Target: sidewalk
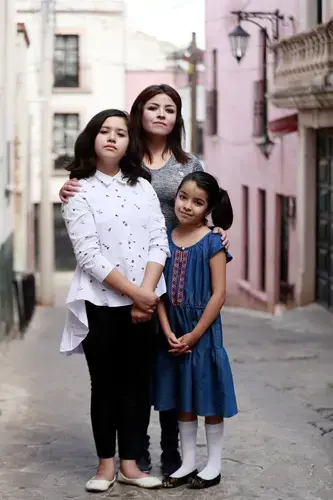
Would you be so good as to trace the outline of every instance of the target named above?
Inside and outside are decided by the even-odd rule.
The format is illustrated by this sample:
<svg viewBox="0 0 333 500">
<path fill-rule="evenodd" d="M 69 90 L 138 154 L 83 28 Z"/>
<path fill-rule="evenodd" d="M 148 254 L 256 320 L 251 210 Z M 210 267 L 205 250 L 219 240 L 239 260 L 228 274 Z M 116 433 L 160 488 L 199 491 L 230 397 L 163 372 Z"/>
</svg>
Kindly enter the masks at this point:
<svg viewBox="0 0 333 500">
<path fill-rule="evenodd" d="M 200 493 L 185 489 L 149 491 L 117 485 L 105 495 L 93 495 L 94 498 L 158 499 L 177 498 L 186 499 L 281 500 L 333 500 L 333 316 L 315 307 L 288 313 L 282 317 L 271 317 L 229 310 L 223 314 L 225 342 L 232 363 L 240 411 L 239 415 L 227 422 L 223 467 L 223 479 L 220 486 Z M 59 355 L 59 344 L 65 313 L 62 303 L 65 283 L 57 289 L 57 308 L 39 308 L 24 339 L 0 344 L 0 497 L 4 500 L 52 500 L 93 498 L 83 490 L 86 480 L 93 475 L 96 461 L 89 419 L 89 380 L 83 357 L 77 356 L 67 358 Z M 159 432 L 157 416 L 154 412 L 151 426 L 152 442 L 152 457 L 158 474 L 159 448 Z M 205 462 L 205 443 L 203 426 L 201 422 L 198 449 L 199 466 Z"/>
</svg>

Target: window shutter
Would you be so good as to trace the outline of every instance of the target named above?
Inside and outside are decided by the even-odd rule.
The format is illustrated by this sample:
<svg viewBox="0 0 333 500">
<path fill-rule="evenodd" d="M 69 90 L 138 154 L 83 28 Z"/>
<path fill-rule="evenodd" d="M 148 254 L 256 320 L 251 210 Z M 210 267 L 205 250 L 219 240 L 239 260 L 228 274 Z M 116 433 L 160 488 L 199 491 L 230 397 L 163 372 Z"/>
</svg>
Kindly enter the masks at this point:
<svg viewBox="0 0 333 500">
<path fill-rule="evenodd" d="M 217 135 L 218 115 L 218 95 L 216 89 L 213 89 L 206 92 L 206 115 L 207 131 L 207 135 L 212 136 Z"/>
<path fill-rule="evenodd" d="M 206 92 L 206 125 L 207 135 L 210 136 L 212 135 L 212 111 L 213 113 L 212 106 L 212 97 L 211 92 L 210 90 Z"/>
<path fill-rule="evenodd" d="M 265 133 L 264 126 L 264 89 L 263 80 L 259 80 L 254 82 L 254 86 L 253 109 L 253 137 L 258 138 L 263 137 Z"/>
</svg>

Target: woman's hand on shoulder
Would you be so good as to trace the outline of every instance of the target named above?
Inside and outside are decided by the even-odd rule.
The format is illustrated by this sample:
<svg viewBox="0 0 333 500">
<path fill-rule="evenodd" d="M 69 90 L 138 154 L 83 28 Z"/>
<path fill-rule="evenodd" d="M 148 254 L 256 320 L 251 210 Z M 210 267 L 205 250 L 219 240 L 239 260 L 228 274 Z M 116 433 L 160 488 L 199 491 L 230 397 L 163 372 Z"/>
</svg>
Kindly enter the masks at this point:
<svg viewBox="0 0 333 500">
<path fill-rule="evenodd" d="M 59 192 L 59 196 L 61 201 L 66 204 L 67 202 L 68 204 L 68 198 L 75 196 L 76 193 L 80 191 L 81 187 L 79 183 L 78 179 L 74 178 L 66 181 L 64 185 L 61 188 Z"/>
<path fill-rule="evenodd" d="M 230 242 L 228 237 L 228 233 L 221 228 L 217 227 L 214 227 L 213 232 L 215 234 L 220 234 L 222 242 L 227 251 L 229 250 Z"/>
</svg>

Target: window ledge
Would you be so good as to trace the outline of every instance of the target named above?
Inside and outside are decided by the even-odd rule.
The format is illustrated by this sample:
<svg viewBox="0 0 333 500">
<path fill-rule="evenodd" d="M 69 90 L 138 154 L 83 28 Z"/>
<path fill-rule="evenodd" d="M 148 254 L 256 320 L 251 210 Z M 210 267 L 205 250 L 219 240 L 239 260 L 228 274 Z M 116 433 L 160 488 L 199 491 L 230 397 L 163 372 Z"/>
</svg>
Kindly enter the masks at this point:
<svg viewBox="0 0 333 500">
<path fill-rule="evenodd" d="M 257 300 L 263 303 L 267 304 L 268 302 L 268 298 L 267 293 L 254 289 L 248 281 L 242 280 L 238 280 L 237 284 L 239 289 L 245 292 L 252 297 Z"/>
<path fill-rule="evenodd" d="M 92 89 L 87 87 L 53 87 L 53 88 L 52 92 L 55 94 L 65 94 L 63 93 L 72 94 L 81 94 L 92 93 Z"/>
</svg>

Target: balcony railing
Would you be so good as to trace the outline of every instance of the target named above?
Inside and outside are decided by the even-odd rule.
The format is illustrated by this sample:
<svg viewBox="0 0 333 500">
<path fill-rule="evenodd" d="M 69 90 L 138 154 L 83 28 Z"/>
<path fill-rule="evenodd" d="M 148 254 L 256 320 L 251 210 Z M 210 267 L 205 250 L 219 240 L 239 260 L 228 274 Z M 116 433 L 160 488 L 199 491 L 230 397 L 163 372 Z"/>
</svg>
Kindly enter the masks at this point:
<svg viewBox="0 0 333 500">
<path fill-rule="evenodd" d="M 275 54 L 274 78 L 270 93 L 270 99 L 275 106 L 282 108 L 291 108 L 306 109 L 331 107 L 333 103 L 333 21 L 321 25 L 310 31 L 297 34 L 271 45 L 271 49 Z"/>
</svg>

